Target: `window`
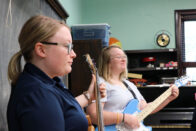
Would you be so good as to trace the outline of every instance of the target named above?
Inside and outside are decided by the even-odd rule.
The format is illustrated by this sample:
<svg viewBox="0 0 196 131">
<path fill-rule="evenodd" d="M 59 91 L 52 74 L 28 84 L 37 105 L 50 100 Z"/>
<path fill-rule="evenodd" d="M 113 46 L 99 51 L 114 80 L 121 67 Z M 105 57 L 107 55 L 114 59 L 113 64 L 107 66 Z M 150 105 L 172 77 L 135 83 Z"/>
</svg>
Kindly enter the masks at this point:
<svg viewBox="0 0 196 131">
<path fill-rule="evenodd" d="M 184 44 L 185 48 L 185 62 L 196 62 L 196 51 L 193 49 L 196 49 L 196 21 L 185 21 L 184 24 L 184 30 L 185 38 L 184 36 L 185 42 L 185 46 Z"/>
<path fill-rule="evenodd" d="M 196 36 L 196 10 L 176 10 L 175 13 L 175 17 L 176 35 L 176 45 L 178 52 L 178 60 L 180 64 L 179 65 L 179 76 L 186 74 L 187 75 L 191 77 L 193 81 L 196 81 Z"/>
</svg>

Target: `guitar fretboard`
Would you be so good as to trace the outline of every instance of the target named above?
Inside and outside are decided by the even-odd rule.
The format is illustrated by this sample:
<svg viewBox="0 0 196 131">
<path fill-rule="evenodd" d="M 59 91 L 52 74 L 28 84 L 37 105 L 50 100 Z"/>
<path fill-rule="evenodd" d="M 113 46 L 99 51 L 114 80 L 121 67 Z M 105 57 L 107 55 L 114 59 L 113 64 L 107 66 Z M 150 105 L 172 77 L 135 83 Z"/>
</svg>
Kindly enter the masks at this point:
<svg viewBox="0 0 196 131">
<path fill-rule="evenodd" d="M 98 85 L 98 81 L 99 77 L 98 78 L 98 73 L 95 66 L 94 65 L 89 54 L 87 54 L 85 55 L 90 68 L 92 73 L 96 76 L 95 90 L 96 102 L 96 107 L 97 119 L 98 127 L 98 131 L 104 131 L 104 127 L 103 118 L 102 109 L 100 99 L 101 99 L 100 92 Z"/>
<path fill-rule="evenodd" d="M 168 89 L 161 95 L 150 104 L 145 108 L 138 114 L 137 113 L 137 117 L 140 123 L 143 119 L 144 119 L 154 110 L 165 100 L 171 95 L 171 89 L 173 88 L 170 88 Z"/>
<path fill-rule="evenodd" d="M 171 95 L 172 89 L 171 87 L 168 89 L 161 95 L 151 103 L 138 114 L 137 113 L 137 117 L 140 123 L 143 119 L 144 119 L 153 111 L 164 101 Z M 174 85 L 177 87 L 179 87 L 183 85 L 187 85 L 185 84 L 191 79 L 187 76 L 182 76 L 181 78 L 175 81 Z"/>
</svg>

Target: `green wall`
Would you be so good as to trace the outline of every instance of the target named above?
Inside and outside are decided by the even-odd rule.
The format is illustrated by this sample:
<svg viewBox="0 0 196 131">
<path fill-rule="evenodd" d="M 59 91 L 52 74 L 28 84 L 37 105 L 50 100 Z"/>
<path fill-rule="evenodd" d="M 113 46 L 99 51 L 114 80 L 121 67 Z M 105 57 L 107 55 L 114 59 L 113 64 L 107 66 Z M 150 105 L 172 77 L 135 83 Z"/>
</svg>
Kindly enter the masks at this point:
<svg viewBox="0 0 196 131">
<path fill-rule="evenodd" d="M 181 9 L 196 9 L 196 0 L 61 0 L 63 5 L 67 11 L 70 15 L 70 23 L 68 22 L 69 25 L 76 24 L 104 23 L 108 23 L 111 27 L 112 37 L 115 37 L 121 41 L 124 50 L 147 49 L 160 49 L 160 47 L 156 45 L 155 41 L 155 37 L 159 32 L 163 30 L 169 33 L 171 39 L 169 44 L 166 48 L 175 48 L 175 27 L 174 10 Z M 65 5 L 72 5 L 71 8 Z"/>
<path fill-rule="evenodd" d="M 59 1 L 62 5 L 66 11 L 69 15 L 68 20 L 67 18 L 67 23 L 70 27 L 72 24 L 76 24 L 81 23 L 82 11 L 82 5 L 81 0 L 59 0 Z"/>
</svg>

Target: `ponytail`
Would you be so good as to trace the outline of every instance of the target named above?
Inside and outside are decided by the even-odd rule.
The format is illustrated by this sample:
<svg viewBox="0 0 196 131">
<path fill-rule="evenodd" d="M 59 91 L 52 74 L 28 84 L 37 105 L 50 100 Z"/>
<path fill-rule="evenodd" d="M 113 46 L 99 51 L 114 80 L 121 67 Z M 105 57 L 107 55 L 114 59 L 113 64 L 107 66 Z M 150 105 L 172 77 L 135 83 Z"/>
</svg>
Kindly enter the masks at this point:
<svg viewBox="0 0 196 131">
<path fill-rule="evenodd" d="M 12 86 L 15 86 L 16 84 L 16 82 L 19 76 L 22 71 L 21 64 L 21 60 L 22 54 L 20 50 L 19 52 L 18 52 L 14 55 L 12 57 L 9 63 L 8 68 L 8 79 Z"/>
</svg>

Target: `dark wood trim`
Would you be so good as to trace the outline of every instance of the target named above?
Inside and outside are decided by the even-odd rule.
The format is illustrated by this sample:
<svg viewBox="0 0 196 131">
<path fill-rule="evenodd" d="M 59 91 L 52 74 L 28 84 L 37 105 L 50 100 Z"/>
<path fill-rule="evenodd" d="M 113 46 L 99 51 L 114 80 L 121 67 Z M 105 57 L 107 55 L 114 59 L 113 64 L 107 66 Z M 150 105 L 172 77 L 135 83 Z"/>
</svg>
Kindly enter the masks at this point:
<svg viewBox="0 0 196 131">
<path fill-rule="evenodd" d="M 196 62 L 182 62 L 182 66 L 185 67 L 196 67 Z"/>
<path fill-rule="evenodd" d="M 175 13 L 178 13 L 181 17 L 182 15 L 182 18 L 192 15 L 194 16 L 196 13 L 196 9 L 189 9 L 187 10 L 175 10 Z"/>
<path fill-rule="evenodd" d="M 57 13 L 62 19 L 66 20 L 69 16 L 69 15 L 64 8 L 60 3 L 59 0 L 46 0 L 49 4 Z"/>
<path fill-rule="evenodd" d="M 176 42 L 176 47 L 178 51 L 177 52 L 177 58 L 179 65 L 178 63 L 179 70 L 178 72 L 179 76 L 184 75 L 185 73 L 186 66 L 187 67 L 196 67 L 196 64 L 193 62 L 183 62 L 182 53 L 182 44 L 184 40 L 183 37 L 182 39 L 184 33 L 183 31 L 184 25 L 184 21 L 195 20 L 196 20 L 196 9 L 188 9 L 186 10 L 175 10 L 175 32 L 176 36 L 175 34 Z"/>
<path fill-rule="evenodd" d="M 181 11 L 175 11 L 175 32 L 176 36 L 175 34 L 176 42 L 176 49 L 178 50 L 177 55 L 177 59 L 178 63 L 181 63 L 182 62 L 181 57 L 181 53 L 182 55 L 181 50 L 181 36 L 180 38 L 182 31 L 181 26 L 182 28 L 181 23 L 181 19 L 182 21 L 181 16 L 182 18 L 181 13 Z M 179 69 L 178 74 L 181 76 L 183 73 L 181 69 L 182 69 L 182 65 L 180 64 L 178 64 Z"/>
</svg>

